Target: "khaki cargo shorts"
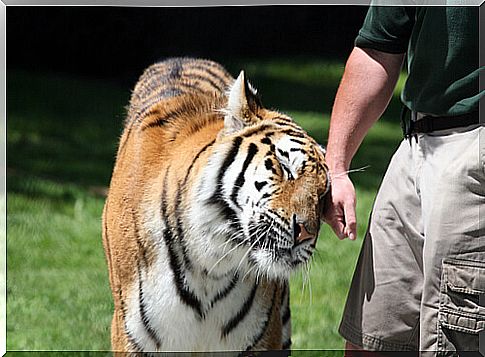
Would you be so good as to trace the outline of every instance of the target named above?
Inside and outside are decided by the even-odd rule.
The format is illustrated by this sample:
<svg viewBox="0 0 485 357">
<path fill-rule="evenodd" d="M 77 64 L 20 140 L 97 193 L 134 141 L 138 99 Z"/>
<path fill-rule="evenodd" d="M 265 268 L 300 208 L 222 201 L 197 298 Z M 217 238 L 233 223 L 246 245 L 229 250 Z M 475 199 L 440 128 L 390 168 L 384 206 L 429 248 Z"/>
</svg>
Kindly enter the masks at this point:
<svg viewBox="0 0 485 357">
<path fill-rule="evenodd" d="M 479 347 L 479 332 L 485 333 L 485 190 L 485 126 L 475 126 L 418 135 L 417 139 L 403 141 L 391 161 L 376 198 L 368 228 L 353 278 L 339 331 L 346 340 L 365 349 L 385 351 L 432 351 L 438 355 L 456 355 L 456 351 L 477 351 Z"/>
</svg>

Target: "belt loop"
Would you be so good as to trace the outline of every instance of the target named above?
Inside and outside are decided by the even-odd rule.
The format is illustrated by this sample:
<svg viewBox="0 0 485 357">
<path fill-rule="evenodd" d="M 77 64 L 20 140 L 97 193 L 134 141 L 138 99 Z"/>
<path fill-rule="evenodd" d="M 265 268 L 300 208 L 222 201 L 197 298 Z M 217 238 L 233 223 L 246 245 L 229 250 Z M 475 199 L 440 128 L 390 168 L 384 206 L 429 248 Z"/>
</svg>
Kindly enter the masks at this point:
<svg viewBox="0 0 485 357">
<path fill-rule="evenodd" d="M 411 113 L 410 118 L 409 128 L 409 132 L 408 136 L 410 145 L 412 145 L 412 142 L 413 136 L 417 145 L 418 141 L 418 135 L 415 131 L 415 127 L 418 119 L 418 114 L 416 111 L 412 110 L 409 112 Z"/>
<path fill-rule="evenodd" d="M 414 111 L 411 111 L 411 123 L 415 123 L 418 119 L 418 113 Z"/>
<path fill-rule="evenodd" d="M 404 138 L 409 138 L 412 130 L 411 122 L 411 118 L 408 114 L 410 111 L 406 105 L 403 105 L 402 107 L 400 120 L 401 118 L 401 126 L 403 133 Z M 412 116 L 412 111 L 411 114 Z"/>
</svg>

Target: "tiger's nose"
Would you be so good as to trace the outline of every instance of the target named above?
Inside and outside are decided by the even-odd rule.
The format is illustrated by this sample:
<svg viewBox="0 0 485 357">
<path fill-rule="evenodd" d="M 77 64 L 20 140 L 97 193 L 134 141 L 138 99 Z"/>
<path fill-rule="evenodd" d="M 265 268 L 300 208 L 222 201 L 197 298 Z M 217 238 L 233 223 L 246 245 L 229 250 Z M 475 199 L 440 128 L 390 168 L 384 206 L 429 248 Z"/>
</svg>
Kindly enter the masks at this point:
<svg viewBox="0 0 485 357">
<path fill-rule="evenodd" d="M 311 240 L 311 244 L 315 241 L 316 237 L 316 235 L 309 232 L 308 231 L 304 224 L 300 223 L 296 221 L 296 217 L 294 215 L 293 220 L 293 237 L 296 244 L 301 243 L 307 240 Z"/>
<path fill-rule="evenodd" d="M 303 241 L 311 239 L 315 239 L 315 236 L 309 233 L 306 229 L 304 225 L 300 223 L 297 224 L 298 230 L 299 231 L 298 234 L 296 236 L 296 240 L 299 242 L 303 242 Z"/>
</svg>

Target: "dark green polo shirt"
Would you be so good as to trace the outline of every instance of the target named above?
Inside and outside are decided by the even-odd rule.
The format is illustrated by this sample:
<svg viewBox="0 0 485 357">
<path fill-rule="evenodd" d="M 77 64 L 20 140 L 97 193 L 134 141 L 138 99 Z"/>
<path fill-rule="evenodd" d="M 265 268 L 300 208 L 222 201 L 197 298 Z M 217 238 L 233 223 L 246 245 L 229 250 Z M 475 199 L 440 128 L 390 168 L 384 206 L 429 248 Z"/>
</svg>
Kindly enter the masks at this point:
<svg viewBox="0 0 485 357">
<path fill-rule="evenodd" d="M 401 98 L 404 104 L 414 111 L 440 116 L 454 116 L 477 111 L 479 98 L 484 95 L 485 91 L 479 92 L 479 71 L 485 68 L 479 68 L 479 24 L 478 7 L 387 7 L 371 6 L 355 43 L 357 47 L 374 49 L 390 53 L 407 53 L 408 76 Z"/>
</svg>

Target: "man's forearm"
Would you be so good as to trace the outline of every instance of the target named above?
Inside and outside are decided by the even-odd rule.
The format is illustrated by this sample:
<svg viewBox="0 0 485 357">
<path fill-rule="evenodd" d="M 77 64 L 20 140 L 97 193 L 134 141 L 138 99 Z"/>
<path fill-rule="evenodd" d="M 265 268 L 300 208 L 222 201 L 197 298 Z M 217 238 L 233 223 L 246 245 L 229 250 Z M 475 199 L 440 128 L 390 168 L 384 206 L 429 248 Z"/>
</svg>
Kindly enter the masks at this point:
<svg viewBox="0 0 485 357">
<path fill-rule="evenodd" d="M 327 149 L 327 160 L 330 170 L 335 174 L 346 172 L 349 168 L 351 160 L 371 126 L 382 115 L 390 100 L 398 78 L 404 54 L 390 54 L 368 49 L 363 49 L 356 47 L 352 52 L 347 62 L 342 80 L 337 93 L 332 112 Z"/>
</svg>

